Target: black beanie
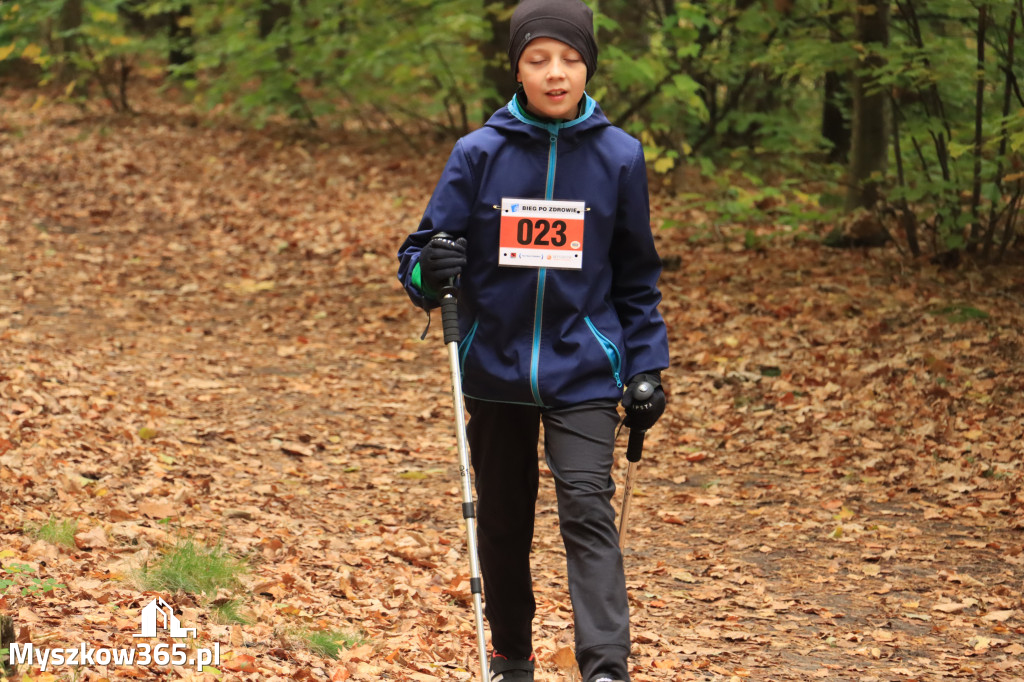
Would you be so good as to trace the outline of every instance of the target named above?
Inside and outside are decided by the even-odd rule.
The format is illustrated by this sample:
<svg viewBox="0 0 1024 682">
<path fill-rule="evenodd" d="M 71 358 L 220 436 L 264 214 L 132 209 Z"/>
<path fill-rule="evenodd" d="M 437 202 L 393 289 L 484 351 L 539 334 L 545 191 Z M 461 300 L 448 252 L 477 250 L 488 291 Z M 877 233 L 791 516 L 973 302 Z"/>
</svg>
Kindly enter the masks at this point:
<svg viewBox="0 0 1024 682">
<path fill-rule="evenodd" d="M 513 74 L 517 73 L 519 58 L 530 41 L 542 37 L 553 38 L 570 46 L 579 52 L 587 68 L 588 81 L 596 72 L 598 50 L 593 28 L 593 11 L 581 0 L 522 0 L 511 17 L 508 53 Z"/>
</svg>

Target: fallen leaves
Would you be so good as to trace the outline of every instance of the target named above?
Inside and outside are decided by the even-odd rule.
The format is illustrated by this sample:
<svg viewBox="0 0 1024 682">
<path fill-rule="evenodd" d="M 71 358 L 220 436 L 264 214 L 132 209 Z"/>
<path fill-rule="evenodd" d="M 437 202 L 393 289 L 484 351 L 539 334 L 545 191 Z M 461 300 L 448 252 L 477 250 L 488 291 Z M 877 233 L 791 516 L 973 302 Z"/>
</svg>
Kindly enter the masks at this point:
<svg viewBox="0 0 1024 682">
<path fill-rule="evenodd" d="M 79 549 L 88 550 L 106 548 L 110 546 L 106 532 L 102 527 L 98 526 L 90 530 L 78 533 L 74 537 L 75 544 Z"/>
<path fill-rule="evenodd" d="M 153 502 L 140 502 L 138 505 L 138 512 L 142 515 L 149 518 L 157 520 L 172 517 L 177 515 L 178 511 L 174 505 L 169 503 Z"/>
<path fill-rule="evenodd" d="M 1020 616 L 1020 612 L 1012 609 L 1006 610 L 997 610 L 991 611 L 981 616 L 981 620 L 987 622 L 1005 622 L 1010 619 Z"/>
<path fill-rule="evenodd" d="M 0 566 L 29 565 L 0 596 L 0 611 L 13 613 L 32 638 L 129 642 L 145 597 L 131 584 L 130 574 L 183 535 L 223 545 L 254 564 L 241 595 L 253 622 L 221 625 L 195 595 L 173 595 L 201 635 L 226 646 L 219 676 L 305 680 L 469 680 L 475 668 L 474 633 L 444 353 L 435 332 L 422 343 L 423 314 L 409 305 L 394 279 L 394 249 L 417 219 L 443 158 L 406 159 L 368 192 L 363 176 L 381 165 L 381 152 L 222 128 L 182 127 L 170 116 L 101 123 L 70 109 L 59 127 L 11 108 L 4 115 L 25 134 L 3 137 L 0 187 Z M 659 249 L 685 262 L 662 276 L 663 310 L 673 337 L 669 411 L 648 437 L 624 562 L 631 596 L 635 682 L 705 679 L 978 679 L 1024 675 L 1024 606 L 1020 598 L 1024 520 L 1020 316 L 996 288 L 898 267 L 887 253 L 830 252 L 808 244 L 786 245 L 757 257 L 723 246 L 691 243 L 686 231 L 659 230 Z M 544 476 L 538 505 L 535 553 L 537 680 L 551 682 L 577 674 L 553 490 Z M 302 649 L 288 629 L 340 626 L 364 638 L 334 662 Z M 936 298 L 977 298 L 993 316 L 954 325 L 927 313 Z M 26 533 L 51 515 L 80 521 L 73 547 L 57 548 Z M 656 218 L 672 212 L 671 202 L 654 195 Z"/>
</svg>

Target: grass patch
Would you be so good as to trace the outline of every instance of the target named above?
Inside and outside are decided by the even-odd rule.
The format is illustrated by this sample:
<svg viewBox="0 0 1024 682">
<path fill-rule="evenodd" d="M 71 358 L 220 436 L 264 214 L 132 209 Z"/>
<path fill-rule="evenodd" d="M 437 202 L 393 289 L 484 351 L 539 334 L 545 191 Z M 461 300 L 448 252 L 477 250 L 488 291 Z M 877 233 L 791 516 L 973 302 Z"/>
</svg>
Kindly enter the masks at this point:
<svg viewBox="0 0 1024 682">
<path fill-rule="evenodd" d="M 974 320 L 982 320 L 989 319 L 990 315 L 985 311 L 969 305 L 955 304 L 939 308 L 935 308 L 931 311 L 933 315 L 942 316 L 950 323 L 963 323 Z"/>
<path fill-rule="evenodd" d="M 71 519 L 60 520 L 51 515 L 45 523 L 40 525 L 26 525 L 25 530 L 28 534 L 36 539 L 45 541 L 53 544 L 71 548 L 75 548 L 74 537 L 78 529 L 78 522 Z"/>
<path fill-rule="evenodd" d="M 231 599 L 221 603 L 213 604 L 210 608 L 212 618 L 216 623 L 223 624 L 250 624 L 254 621 L 243 613 L 242 608 L 243 603 L 241 599 Z"/>
<path fill-rule="evenodd" d="M 332 630 L 299 630 L 292 633 L 293 637 L 302 642 L 307 649 L 323 657 L 337 659 L 345 649 L 361 644 L 363 641 L 360 637 L 344 631 L 331 629 Z"/>
<path fill-rule="evenodd" d="M 221 588 L 232 588 L 239 585 L 238 577 L 248 571 L 244 563 L 231 555 L 218 545 L 212 548 L 202 547 L 189 538 L 175 546 L 153 563 L 142 567 L 134 576 L 137 583 L 143 590 L 174 592 L 180 590 L 193 595 L 204 594 L 213 595 Z"/>
</svg>

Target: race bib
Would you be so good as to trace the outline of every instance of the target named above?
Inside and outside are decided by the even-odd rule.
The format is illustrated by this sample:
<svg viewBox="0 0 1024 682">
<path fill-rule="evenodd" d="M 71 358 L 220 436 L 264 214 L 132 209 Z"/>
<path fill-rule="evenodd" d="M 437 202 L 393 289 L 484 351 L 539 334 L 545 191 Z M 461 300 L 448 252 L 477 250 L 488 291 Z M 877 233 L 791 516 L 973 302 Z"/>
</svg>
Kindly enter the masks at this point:
<svg viewBox="0 0 1024 682">
<path fill-rule="evenodd" d="M 568 269 L 582 269 L 585 202 L 502 198 L 499 244 L 499 266 Z"/>
</svg>

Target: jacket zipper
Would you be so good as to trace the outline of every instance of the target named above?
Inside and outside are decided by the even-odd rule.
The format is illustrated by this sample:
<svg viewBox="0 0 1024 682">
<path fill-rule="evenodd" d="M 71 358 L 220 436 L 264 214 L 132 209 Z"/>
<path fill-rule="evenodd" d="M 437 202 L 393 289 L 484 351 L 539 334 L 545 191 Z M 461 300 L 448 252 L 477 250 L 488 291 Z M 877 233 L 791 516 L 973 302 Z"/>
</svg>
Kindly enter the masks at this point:
<svg viewBox="0 0 1024 682">
<path fill-rule="evenodd" d="M 530 385 L 533 398 L 538 406 L 543 406 L 539 388 L 539 367 L 543 302 L 546 279 L 546 268 L 539 268 L 538 273 L 537 290 L 535 304 L 535 312 L 530 372 Z M 557 156 L 558 127 L 549 129 L 549 145 L 547 175 L 545 191 L 545 200 L 552 200 Z"/>
<path fill-rule="evenodd" d="M 589 316 L 585 316 L 584 321 L 604 351 L 609 361 L 617 387 L 622 388 L 623 385 L 620 372 L 621 368 L 621 356 L 615 344 L 603 334 L 598 329 Z"/>
</svg>

